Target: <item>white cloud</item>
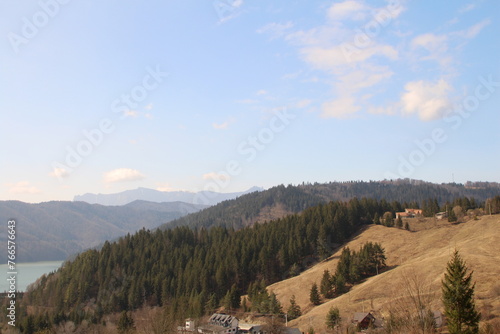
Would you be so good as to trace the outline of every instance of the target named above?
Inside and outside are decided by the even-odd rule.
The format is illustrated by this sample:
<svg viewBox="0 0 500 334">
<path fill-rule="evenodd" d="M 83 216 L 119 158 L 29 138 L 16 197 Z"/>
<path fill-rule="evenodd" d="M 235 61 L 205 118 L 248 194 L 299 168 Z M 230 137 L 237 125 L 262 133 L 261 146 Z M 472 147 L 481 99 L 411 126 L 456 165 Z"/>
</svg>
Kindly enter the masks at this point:
<svg viewBox="0 0 500 334">
<path fill-rule="evenodd" d="M 218 173 L 214 172 L 210 172 L 210 173 L 203 174 L 202 177 L 205 180 L 218 180 L 225 181 L 230 179 L 230 176 L 227 174 Z"/>
<path fill-rule="evenodd" d="M 362 108 L 355 104 L 354 98 L 350 97 L 341 97 L 341 98 L 326 102 L 322 104 L 322 112 L 321 117 L 326 118 L 333 118 L 344 119 L 352 117 L 356 113 Z"/>
<path fill-rule="evenodd" d="M 482 21 L 470 27 L 470 28 L 463 31 L 458 32 L 457 34 L 462 37 L 467 39 L 471 39 L 475 37 L 476 37 L 476 35 L 480 33 L 482 29 L 491 23 L 491 20 L 487 19 L 486 19 Z"/>
<path fill-rule="evenodd" d="M 256 95 L 260 96 L 268 94 L 269 93 L 265 90 L 262 89 L 258 91 L 257 90 Z"/>
<path fill-rule="evenodd" d="M 104 182 L 109 183 L 121 182 L 128 181 L 136 181 L 145 178 L 145 176 L 137 170 L 132 169 L 128 168 L 120 168 L 105 173 L 104 176 Z"/>
<path fill-rule="evenodd" d="M 334 3 L 328 10 L 328 18 L 332 20 L 341 20 L 350 19 L 358 21 L 366 18 L 367 12 L 370 8 L 363 3 L 364 2 L 353 0 L 349 0 L 342 2 L 338 3 Z"/>
<path fill-rule="evenodd" d="M 434 53 L 439 51 L 442 52 L 447 50 L 447 46 L 446 44 L 447 40 L 447 36 L 443 35 L 436 35 L 432 33 L 427 33 L 418 36 L 413 39 L 411 43 L 412 48 L 422 47 L 429 51 Z"/>
<path fill-rule="evenodd" d="M 57 167 L 54 167 L 52 172 L 49 175 L 53 177 L 60 178 L 68 177 L 70 173 L 66 169 Z"/>
<path fill-rule="evenodd" d="M 35 186 L 31 185 L 28 181 L 22 181 L 12 184 L 8 184 L 9 190 L 8 188 L 9 193 L 16 194 L 36 194 L 41 193 L 41 190 Z"/>
<path fill-rule="evenodd" d="M 153 105 L 154 104 L 150 103 L 143 108 L 146 110 L 152 110 L 153 109 Z"/>
<path fill-rule="evenodd" d="M 452 89 L 451 85 L 443 79 L 441 79 L 435 83 L 421 80 L 419 81 L 408 82 L 405 86 L 405 91 L 401 97 L 401 110 L 404 115 L 408 115 L 417 114 L 422 121 L 429 121 L 443 117 L 453 104 L 448 96 Z"/>
</svg>

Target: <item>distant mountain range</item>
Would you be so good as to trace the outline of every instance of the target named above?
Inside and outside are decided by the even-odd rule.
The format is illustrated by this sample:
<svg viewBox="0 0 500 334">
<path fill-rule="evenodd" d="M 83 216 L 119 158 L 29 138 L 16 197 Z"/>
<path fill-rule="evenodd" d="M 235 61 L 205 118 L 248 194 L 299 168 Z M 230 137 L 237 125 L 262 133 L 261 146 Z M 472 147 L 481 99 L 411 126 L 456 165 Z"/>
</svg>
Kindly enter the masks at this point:
<svg viewBox="0 0 500 334">
<path fill-rule="evenodd" d="M 15 219 L 17 223 L 16 238 L 17 251 L 16 262 L 29 262 L 55 260 L 64 260 L 71 255 L 89 248 L 97 246 L 108 240 L 112 240 L 130 233 L 133 233 L 143 228 L 152 229 L 162 224 L 190 213 L 196 212 L 208 206 L 181 202 L 155 203 L 143 201 L 135 201 L 124 206 L 105 206 L 81 202 L 55 201 L 36 204 L 32 204 L 16 201 L 0 201 L 0 221 L 6 223 L 10 219 Z M 0 234 L 0 240 L 7 240 L 6 227 Z M 1 263 L 6 263 L 7 251 L 0 255 Z"/>
<path fill-rule="evenodd" d="M 173 202 L 178 201 L 193 204 L 199 204 L 211 206 L 226 200 L 230 200 L 249 193 L 265 190 L 260 187 L 252 187 L 246 191 L 229 193 L 221 193 L 209 191 L 192 192 L 184 191 L 171 191 L 165 192 L 147 188 L 140 188 L 113 194 L 95 194 L 89 193 L 82 195 L 78 195 L 74 197 L 74 201 L 81 201 L 93 204 L 99 204 L 108 206 L 125 205 L 134 201 L 140 200 L 159 203 L 166 202 Z"/>
</svg>

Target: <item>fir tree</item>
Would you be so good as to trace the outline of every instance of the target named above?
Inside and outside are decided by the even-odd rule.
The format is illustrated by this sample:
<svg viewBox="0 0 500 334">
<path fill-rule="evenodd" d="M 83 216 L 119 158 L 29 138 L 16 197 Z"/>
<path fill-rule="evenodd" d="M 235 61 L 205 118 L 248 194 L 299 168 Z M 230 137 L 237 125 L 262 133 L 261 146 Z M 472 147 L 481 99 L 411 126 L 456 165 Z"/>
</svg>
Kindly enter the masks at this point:
<svg viewBox="0 0 500 334">
<path fill-rule="evenodd" d="M 331 298 L 333 297 L 332 284 L 332 279 L 330 274 L 328 270 L 325 270 L 323 274 L 323 275 L 320 286 L 320 291 L 322 295 L 326 298 Z"/>
<path fill-rule="evenodd" d="M 289 321 L 297 318 L 301 316 L 301 310 L 300 306 L 296 303 L 295 295 L 291 295 L 293 296 L 290 299 L 290 305 L 287 311 Z"/>
<path fill-rule="evenodd" d="M 465 263 L 456 249 L 451 259 L 448 263 L 444 279 L 442 282 L 442 298 L 445 308 L 445 314 L 448 320 L 448 329 L 451 334 L 469 334 L 478 333 L 478 326 L 480 318 L 480 314 L 476 309 L 474 298 L 474 293 L 475 283 L 471 283 L 472 277 L 472 272 L 467 274 L 468 269 Z"/>
<path fill-rule="evenodd" d="M 340 323 L 341 319 L 339 311 L 339 309 L 335 307 L 331 307 L 329 311 L 326 316 L 326 324 L 327 328 L 333 329 Z"/>
<path fill-rule="evenodd" d="M 313 283 L 313 284 L 310 291 L 310 301 L 315 305 L 319 305 L 320 303 L 320 295 L 318 289 L 318 287 L 316 283 Z"/>
</svg>

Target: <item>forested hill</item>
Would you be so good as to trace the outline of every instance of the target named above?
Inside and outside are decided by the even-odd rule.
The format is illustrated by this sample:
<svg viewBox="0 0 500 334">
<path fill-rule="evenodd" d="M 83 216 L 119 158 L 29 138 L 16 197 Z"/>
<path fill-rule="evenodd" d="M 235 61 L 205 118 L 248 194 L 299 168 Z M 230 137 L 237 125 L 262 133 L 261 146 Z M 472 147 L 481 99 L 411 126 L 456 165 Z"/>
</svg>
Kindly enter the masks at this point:
<svg viewBox="0 0 500 334">
<path fill-rule="evenodd" d="M 27 262 L 65 260 L 69 255 L 73 255 L 86 249 L 100 245 L 105 241 L 118 238 L 128 233 L 133 233 L 144 227 L 150 229 L 155 228 L 165 222 L 202 209 L 207 206 L 179 202 L 167 203 L 154 203 L 142 201 L 136 201 L 123 206 L 105 206 L 80 202 L 56 201 L 34 204 L 15 201 L 0 201 L 0 220 L 6 223 L 10 219 L 16 219 L 18 250 L 15 257 L 18 262 Z M 4 252 L 0 257 L 1 263 L 6 263 L 8 254 Z M 7 239 L 6 230 L 0 236 L 3 241 Z"/>
<path fill-rule="evenodd" d="M 426 204 L 423 202 L 431 199 L 439 206 L 444 206 L 446 202 L 452 202 L 455 198 L 462 197 L 473 199 L 479 203 L 500 194 L 500 184 L 487 182 L 477 183 L 468 182 L 467 186 L 455 183 L 445 184 L 435 184 L 421 181 L 409 180 L 397 180 L 393 181 L 375 181 L 365 182 L 361 181 L 320 183 L 283 186 L 277 186 L 264 191 L 251 193 L 232 200 L 225 201 L 219 204 L 193 214 L 188 215 L 163 225 L 162 228 L 170 228 L 178 226 L 203 227 L 222 226 L 231 227 L 237 229 L 259 222 L 280 218 L 288 214 L 300 212 L 306 208 L 322 203 L 326 203 L 334 200 L 347 201 L 355 197 L 359 199 L 366 197 L 389 202 L 398 201 L 404 207 L 422 208 Z"/>
<path fill-rule="evenodd" d="M 98 324 L 104 314 L 136 309 L 144 305 L 157 306 L 168 306 L 181 313 L 178 317 L 189 316 L 197 317 L 214 311 L 219 305 L 224 304 L 230 308 L 239 305 L 240 296 L 246 293 L 251 283 L 260 282 L 265 285 L 296 274 L 302 270 L 306 261 L 325 258 L 337 247 L 350 238 L 365 224 L 370 223 L 373 216 L 380 215 L 390 207 L 374 200 L 354 200 L 347 202 L 332 202 L 306 209 L 302 213 L 267 223 L 259 224 L 236 231 L 222 227 L 195 230 L 187 227 L 150 231 L 142 230 L 133 235 L 128 235 L 113 243 L 106 242 L 100 250 L 89 250 L 79 255 L 56 272 L 40 280 L 37 286 L 23 296 L 22 307 L 17 314 L 24 314 L 24 306 L 47 313 L 47 321 L 57 323 L 69 318 L 77 323 L 86 318 Z"/>
<path fill-rule="evenodd" d="M 150 231 L 142 230 L 133 235 L 128 235 L 115 242 L 106 242 L 100 250 L 89 250 L 80 254 L 57 271 L 41 278 L 19 301 L 16 316 L 22 332 L 30 324 L 39 330 L 62 324 L 69 320 L 78 324 L 85 319 L 94 324 L 103 323 L 104 316 L 112 313 L 135 310 L 144 306 L 161 306 L 178 320 L 188 317 L 198 318 L 211 313 L 221 305 L 228 309 L 237 309 L 240 305 L 240 297 L 257 286 L 264 287 L 270 284 L 298 274 L 312 263 L 328 257 L 345 242 L 349 240 L 366 225 L 379 222 L 378 217 L 385 217 L 388 211 L 399 210 L 404 204 L 395 201 L 391 203 L 364 198 L 360 200 L 356 198 L 347 202 L 335 201 L 305 209 L 302 213 L 238 230 L 222 227 L 191 229 L 185 226 L 171 229 Z M 488 201 L 495 212 L 500 212 L 500 196 Z M 456 198 L 450 205 L 465 204 L 473 202 L 464 198 Z M 389 219 L 382 222 L 388 228 L 394 224 L 390 214 Z"/>
</svg>

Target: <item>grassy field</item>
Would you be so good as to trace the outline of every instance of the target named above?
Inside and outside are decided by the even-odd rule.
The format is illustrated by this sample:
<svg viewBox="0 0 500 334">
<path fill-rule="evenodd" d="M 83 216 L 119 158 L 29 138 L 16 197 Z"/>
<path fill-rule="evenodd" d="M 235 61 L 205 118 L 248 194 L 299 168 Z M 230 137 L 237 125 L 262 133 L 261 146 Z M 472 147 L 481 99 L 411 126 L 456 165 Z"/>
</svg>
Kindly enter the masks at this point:
<svg viewBox="0 0 500 334">
<path fill-rule="evenodd" d="M 348 293 L 334 299 L 323 301 L 322 305 L 314 306 L 309 302 L 309 292 L 313 281 L 319 285 L 325 268 L 334 273 L 342 249 L 337 250 L 331 257 L 309 269 L 298 276 L 271 285 L 268 290 L 276 293 L 285 310 L 289 304 L 290 296 L 295 295 L 304 315 L 288 324 L 306 332 L 311 326 L 318 332 L 326 331 L 325 316 L 331 307 L 338 307 L 344 321 L 350 321 L 354 312 L 374 311 L 380 316 L 387 316 L 390 309 L 396 308 L 413 309 L 408 297 L 408 286 L 420 289 L 421 293 L 433 310 L 444 310 L 441 301 L 441 283 L 448 260 L 455 249 L 459 251 L 469 268 L 474 271 L 473 279 L 476 283 L 475 293 L 476 303 L 486 321 L 500 321 L 500 215 L 493 216 L 483 216 L 478 219 L 459 224 L 452 224 L 445 221 L 437 221 L 433 218 L 408 220 L 413 231 L 409 231 L 377 225 L 371 225 L 346 245 L 355 251 L 367 241 L 380 242 L 386 251 L 388 270 L 353 287 Z"/>
</svg>

